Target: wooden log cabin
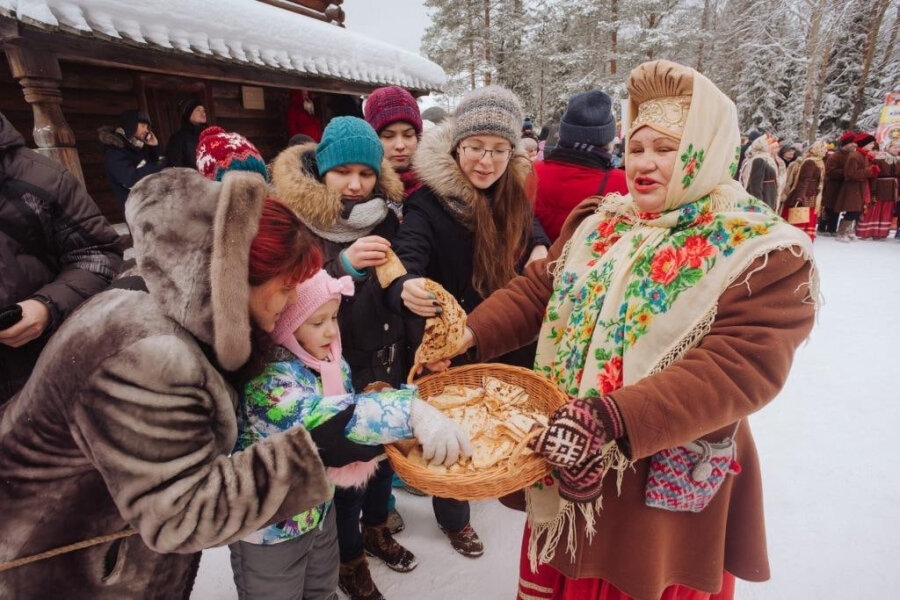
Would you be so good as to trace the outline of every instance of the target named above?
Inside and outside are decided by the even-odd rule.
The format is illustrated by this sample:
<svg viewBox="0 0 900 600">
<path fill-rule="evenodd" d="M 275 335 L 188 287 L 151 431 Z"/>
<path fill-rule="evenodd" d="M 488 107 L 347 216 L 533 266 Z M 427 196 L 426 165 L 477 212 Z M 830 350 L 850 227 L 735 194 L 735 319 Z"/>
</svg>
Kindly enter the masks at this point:
<svg viewBox="0 0 900 600">
<path fill-rule="evenodd" d="M 162 149 L 180 124 L 179 103 L 192 97 L 203 101 L 211 123 L 247 136 L 269 161 L 288 144 L 287 113 L 293 90 L 303 90 L 314 102 L 316 116 L 323 125 L 334 115 L 358 113 L 361 96 L 382 85 L 401 85 L 418 96 L 440 88 L 445 77 L 440 67 L 416 55 L 346 30 L 340 0 L 233 0 L 226 2 L 184 2 L 169 0 L 0 0 L 0 42 L 8 61 L 0 61 L 0 109 L 36 150 L 61 162 L 84 181 L 91 196 L 113 223 L 123 220 L 108 183 L 96 130 L 103 125 L 116 125 L 120 112 L 136 108 L 149 115 Z M 215 15 L 202 12 L 215 6 Z"/>
</svg>

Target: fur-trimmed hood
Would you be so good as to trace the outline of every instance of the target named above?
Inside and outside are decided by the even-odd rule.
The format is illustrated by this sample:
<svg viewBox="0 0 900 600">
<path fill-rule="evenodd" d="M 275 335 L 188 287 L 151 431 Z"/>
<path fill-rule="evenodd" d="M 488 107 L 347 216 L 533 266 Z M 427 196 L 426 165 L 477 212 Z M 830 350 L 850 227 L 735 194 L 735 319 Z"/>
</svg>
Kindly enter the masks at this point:
<svg viewBox="0 0 900 600">
<path fill-rule="evenodd" d="M 100 143 L 102 144 L 119 148 L 125 148 L 126 145 L 130 145 L 124 136 L 124 134 L 119 132 L 116 127 L 107 125 L 97 129 Z"/>
<path fill-rule="evenodd" d="M 473 204 L 479 197 L 483 197 L 484 193 L 473 185 L 461 170 L 456 160 L 451 153 L 454 125 L 454 121 L 451 117 L 439 125 L 427 131 L 423 135 L 413 159 L 413 167 L 423 184 L 432 189 L 436 194 L 445 198 L 457 198 L 467 205 Z M 524 185 L 531 172 L 531 162 L 510 160 L 511 175 L 519 179 Z M 526 156 L 517 149 L 517 154 Z"/>
<path fill-rule="evenodd" d="M 248 266 L 250 245 L 256 233 L 267 189 L 265 182 L 257 174 L 235 171 L 228 173 L 221 183 L 208 180 L 193 169 L 172 168 L 142 179 L 131 191 L 126 208 L 126 218 L 132 233 L 138 272 L 144 279 L 148 289 L 164 313 L 214 349 L 219 362 L 225 369 L 234 370 L 246 362 L 250 353 L 250 335 Z"/>
<path fill-rule="evenodd" d="M 315 152 L 317 143 L 308 143 L 302 145 L 290 147 L 281 152 L 272 163 L 271 174 L 272 182 L 277 198 L 291 208 L 303 222 L 320 230 L 327 230 L 337 224 L 341 217 L 342 205 L 340 194 L 330 191 L 318 177 Z M 403 183 L 385 158 L 382 164 L 373 195 L 380 196 L 391 202 L 398 204 L 403 201 L 404 192 Z"/>
</svg>

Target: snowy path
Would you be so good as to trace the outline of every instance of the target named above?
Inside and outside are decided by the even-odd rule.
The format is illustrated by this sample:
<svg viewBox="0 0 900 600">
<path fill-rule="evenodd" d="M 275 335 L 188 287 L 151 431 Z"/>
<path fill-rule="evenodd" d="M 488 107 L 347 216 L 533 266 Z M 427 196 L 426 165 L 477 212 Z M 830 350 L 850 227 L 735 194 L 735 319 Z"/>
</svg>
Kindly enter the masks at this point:
<svg viewBox="0 0 900 600">
<path fill-rule="evenodd" d="M 900 571 L 893 562 L 900 554 L 900 478 L 891 458 L 900 438 L 900 400 L 896 391 L 900 378 L 900 241 L 860 242 L 848 245 L 824 237 L 815 244 L 826 302 L 810 342 L 799 350 L 791 376 L 783 392 L 772 404 L 751 418 L 764 474 L 767 526 L 773 580 L 762 584 L 739 583 L 737 597 L 741 600 L 784 600 L 900 597 Z M 493 501 L 473 504 L 472 522 L 486 544 L 485 556 L 473 560 L 456 555 L 435 525 L 429 500 L 398 492 L 398 506 L 408 526 L 397 538 L 417 555 L 419 567 L 409 574 L 396 574 L 377 563 L 372 574 L 387 599 L 468 600 L 512 600 L 515 595 L 518 553 L 523 516 Z M 193 600 L 236 599 L 227 548 L 204 552 Z"/>
</svg>

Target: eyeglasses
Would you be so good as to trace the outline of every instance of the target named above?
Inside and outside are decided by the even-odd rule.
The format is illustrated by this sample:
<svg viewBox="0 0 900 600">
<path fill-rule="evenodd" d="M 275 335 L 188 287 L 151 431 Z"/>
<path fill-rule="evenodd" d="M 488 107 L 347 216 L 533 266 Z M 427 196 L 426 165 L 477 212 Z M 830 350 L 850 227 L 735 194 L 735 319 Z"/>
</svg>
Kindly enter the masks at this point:
<svg viewBox="0 0 900 600">
<path fill-rule="evenodd" d="M 499 163 L 506 162 L 511 156 L 514 150 L 509 148 L 503 149 L 493 149 L 491 150 L 475 146 L 461 146 L 464 156 L 469 160 L 479 160 L 483 159 L 485 155 L 490 154 L 493 161 Z"/>
</svg>

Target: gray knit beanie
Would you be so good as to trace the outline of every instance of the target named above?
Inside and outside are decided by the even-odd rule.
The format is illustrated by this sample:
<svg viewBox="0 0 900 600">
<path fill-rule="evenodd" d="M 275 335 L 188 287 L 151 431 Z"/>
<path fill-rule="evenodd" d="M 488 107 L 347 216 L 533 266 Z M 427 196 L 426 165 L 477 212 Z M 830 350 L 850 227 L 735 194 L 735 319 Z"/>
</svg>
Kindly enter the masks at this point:
<svg viewBox="0 0 900 600">
<path fill-rule="evenodd" d="M 571 147 L 575 144 L 582 144 L 596 146 L 606 146 L 616 137 L 616 121 L 611 109 L 612 101 L 610 97 L 602 91 L 596 89 L 575 94 L 569 99 L 567 108 L 560 122 L 559 133 L 560 145 Z"/>
<path fill-rule="evenodd" d="M 456 147 L 461 140 L 471 136 L 482 135 L 493 135 L 507 139 L 514 148 L 518 146 L 524 116 L 519 100 L 514 93 L 503 87 L 492 85 L 470 91 L 461 100 L 453 115 L 454 125 L 452 147 Z"/>
</svg>

